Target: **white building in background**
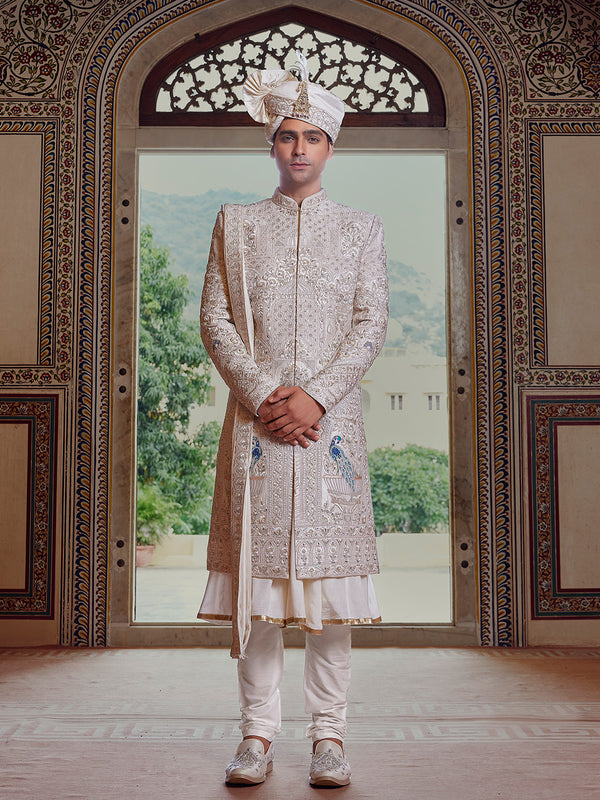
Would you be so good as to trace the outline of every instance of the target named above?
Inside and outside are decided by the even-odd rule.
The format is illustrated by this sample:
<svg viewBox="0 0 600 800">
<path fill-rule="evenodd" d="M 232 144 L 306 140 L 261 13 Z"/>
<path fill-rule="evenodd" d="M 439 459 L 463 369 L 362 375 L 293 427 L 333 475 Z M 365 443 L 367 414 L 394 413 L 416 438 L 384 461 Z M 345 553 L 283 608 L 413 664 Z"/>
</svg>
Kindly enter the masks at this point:
<svg viewBox="0 0 600 800">
<path fill-rule="evenodd" d="M 401 449 L 408 444 L 415 444 L 448 452 L 448 440 L 449 432 L 446 359 L 434 356 L 428 351 L 414 351 L 408 352 L 401 348 L 385 347 L 361 382 L 364 419 L 369 452 L 383 446 Z M 206 405 L 192 409 L 191 420 L 192 428 L 210 420 L 222 423 L 225 415 L 228 393 L 228 388 L 216 370 L 212 366 L 210 397 Z"/>
<path fill-rule="evenodd" d="M 449 431 L 446 359 L 435 356 L 428 351 L 407 351 L 401 348 L 385 347 L 361 381 L 364 420 L 369 451 L 382 447 L 401 449 L 408 444 L 414 444 L 449 452 Z"/>
</svg>

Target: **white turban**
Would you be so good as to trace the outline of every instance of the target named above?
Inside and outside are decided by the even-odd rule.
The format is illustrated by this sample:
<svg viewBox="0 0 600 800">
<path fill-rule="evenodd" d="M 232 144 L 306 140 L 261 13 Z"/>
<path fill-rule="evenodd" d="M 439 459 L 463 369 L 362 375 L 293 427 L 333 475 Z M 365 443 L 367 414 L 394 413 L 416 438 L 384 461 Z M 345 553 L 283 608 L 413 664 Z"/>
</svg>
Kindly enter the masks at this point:
<svg viewBox="0 0 600 800">
<path fill-rule="evenodd" d="M 273 136 L 285 118 L 298 119 L 309 122 L 327 133 L 334 143 L 337 138 L 344 114 L 344 102 L 322 86 L 308 81 L 308 75 L 304 68 L 303 80 L 299 80 L 286 70 L 263 70 L 252 74 L 244 82 L 242 94 L 244 103 L 251 117 L 255 120 L 265 124 L 265 133 L 268 143 L 273 145 Z"/>
</svg>

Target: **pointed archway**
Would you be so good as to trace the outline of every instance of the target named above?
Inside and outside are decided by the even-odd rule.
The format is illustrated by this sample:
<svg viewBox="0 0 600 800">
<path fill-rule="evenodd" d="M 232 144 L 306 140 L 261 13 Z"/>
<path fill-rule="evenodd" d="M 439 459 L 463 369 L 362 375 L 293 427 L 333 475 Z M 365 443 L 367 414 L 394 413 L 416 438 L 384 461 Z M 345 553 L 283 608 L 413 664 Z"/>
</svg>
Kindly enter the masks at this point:
<svg viewBox="0 0 600 800">
<path fill-rule="evenodd" d="M 168 49 L 169 38 L 164 36 L 162 56 L 155 52 L 154 64 L 143 81 L 128 68 L 120 92 L 126 96 L 141 97 L 137 120 L 129 107 L 117 124 L 117 160 L 121 191 L 117 193 L 128 209 L 127 218 L 137 219 L 135 182 L 137 153 L 144 149 L 187 149 L 191 147 L 222 148 L 227 129 L 227 148 L 264 149 L 262 131 L 247 125 L 247 116 L 235 108 L 239 100 L 228 89 L 221 108 L 215 107 L 208 93 L 201 97 L 201 84 L 193 70 L 206 73 L 205 60 L 233 42 L 252 43 L 252 37 L 278 25 L 278 34 L 294 39 L 286 25 L 306 23 L 330 36 L 362 43 L 363 52 L 378 52 L 396 64 L 409 65 L 413 79 L 412 96 L 422 89 L 427 97 L 426 111 L 413 108 L 349 113 L 342 146 L 355 150 L 372 149 L 375 139 L 379 149 L 435 151 L 445 154 L 448 165 L 448 195 L 459 208 L 469 209 L 467 161 L 467 104 L 460 73 L 454 61 L 450 70 L 447 53 L 440 47 L 435 71 L 399 40 L 373 35 L 372 31 L 296 6 L 287 6 L 267 15 L 247 18 L 196 36 L 174 49 Z M 453 623 L 444 626 L 394 625 L 356 633 L 355 642 L 366 636 L 365 643 L 475 643 L 479 640 L 476 619 L 476 572 L 474 560 L 467 559 L 476 549 L 472 489 L 474 481 L 471 440 L 474 420 L 465 410 L 463 392 L 458 394 L 459 413 L 451 398 L 452 439 L 461 451 L 452 456 L 454 509 L 454 539 L 452 566 L 454 589 Z M 119 487 L 113 486 L 113 508 L 123 512 L 113 516 L 113 533 L 121 558 L 113 559 L 112 576 L 113 596 L 111 622 L 111 642 L 122 644 L 193 642 L 225 643 L 227 637 L 220 630 L 199 625 L 163 626 L 136 624 L 131 612 L 132 549 L 134 540 L 133 497 L 135 453 L 133 428 L 135 419 L 134 393 L 114 394 L 114 432 L 130 446 L 114 451 L 114 469 L 126 478 Z M 449 229 L 450 318 L 454 321 L 450 355 L 451 374 L 469 377 L 472 361 L 469 283 L 471 230 L 460 221 Z M 113 342 L 115 361 L 134 382 L 136 372 L 133 321 L 136 315 L 135 236 L 116 225 L 118 285 L 126 289 L 116 296 L 114 329 L 124 333 Z M 455 100 L 450 114 L 446 114 L 446 95 Z M 181 95 L 185 97 L 185 108 L 181 108 Z M 435 75 L 443 74 L 447 85 Z M 122 327 L 117 320 L 129 320 Z"/>
</svg>

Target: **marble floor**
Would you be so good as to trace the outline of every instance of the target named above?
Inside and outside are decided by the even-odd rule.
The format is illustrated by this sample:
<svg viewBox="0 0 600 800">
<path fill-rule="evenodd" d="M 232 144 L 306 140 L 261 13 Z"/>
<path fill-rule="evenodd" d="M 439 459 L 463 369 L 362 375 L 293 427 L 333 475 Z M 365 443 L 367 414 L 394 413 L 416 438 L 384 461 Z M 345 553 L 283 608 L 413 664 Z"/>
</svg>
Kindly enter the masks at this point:
<svg viewBox="0 0 600 800">
<path fill-rule="evenodd" d="M 0 649 L 0 797 L 15 800 L 215 800 L 230 798 L 261 800 L 314 800 L 322 791 L 347 800 L 588 800 L 600 798 L 598 755 L 600 747 L 600 649 L 547 649 L 391 648 L 354 650 L 347 750 L 354 774 L 350 787 L 323 791 L 310 787 L 307 780 L 310 746 L 303 736 L 307 721 L 302 702 L 302 649 L 286 649 L 286 672 L 282 686 L 283 730 L 277 742 L 274 771 L 262 786 L 228 788 L 223 781 L 224 768 L 239 740 L 235 665 L 226 650 L 191 648 L 167 649 L 23 649 Z"/>
</svg>

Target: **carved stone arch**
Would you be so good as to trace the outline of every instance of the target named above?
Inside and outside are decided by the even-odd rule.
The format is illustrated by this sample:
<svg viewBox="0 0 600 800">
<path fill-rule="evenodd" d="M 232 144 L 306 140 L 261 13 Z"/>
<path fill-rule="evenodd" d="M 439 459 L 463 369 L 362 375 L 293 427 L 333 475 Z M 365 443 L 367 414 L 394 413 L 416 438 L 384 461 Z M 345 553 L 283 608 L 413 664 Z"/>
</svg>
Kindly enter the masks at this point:
<svg viewBox="0 0 600 800">
<path fill-rule="evenodd" d="M 132 441 L 121 438 L 135 416 L 131 355 L 136 213 L 134 151 L 140 135 L 136 111 L 144 80 L 158 60 L 201 30 L 209 32 L 250 15 L 245 2 L 229 0 L 216 4 L 174 0 L 157 9 L 153 6 L 119 12 L 95 34 L 82 72 L 72 72 L 82 114 L 81 163 L 85 168 L 78 187 L 80 215 L 79 256 L 82 264 L 78 300 L 79 351 L 72 439 L 75 468 L 72 531 L 67 546 L 66 597 L 62 639 L 64 644 L 99 645 L 118 642 L 129 621 L 122 611 L 125 574 L 132 549 Z M 505 499 L 511 479 L 508 458 L 509 420 L 505 333 L 500 329 L 506 306 L 503 243 L 502 78 L 493 49 L 468 20 L 449 10 L 426 10 L 411 1 L 387 9 L 386 0 L 344 3 L 344 19 L 420 53 L 445 89 L 448 138 L 471 135 L 454 167 L 473 179 L 449 198 L 449 247 L 468 263 L 473 285 L 475 313 L 473 395 L 467 392 L 458 413 L 471 423 L 471 400 L 475 409 L 477 524 L 474 559 L 478 563 L 480 605 L 472 621 L 480 626 L 480 641 L 485 644 L 518 644 L 513 599 L 513 560 L 509 505 Z M 336 0 L 303 0 L 295 4 L 335 16 L 341 13 Z M 471 309 L 471 296 L 459 297 L 463 309 Z M 109 563 L 113 566 L 110 604 L 108 575 Z M 118 331 L 130 331 L 120 340 Z"/>
<path fill-rule="evenodd" d="M 286 56 L 295 43 L 308 44 L 309 69 L 318 63 L 318 70 L 311 69 L 311 79 L 336 93 L 345 100 L 348 113 L 345 119 L 345 126 L 372 126 L 400 125 L 418 127 L 445 126 L 446 117 L 443 91 L 433 71 L 416 54 L 392 40 L 341 20 L 297 6 L 288 6 L 244 19 L 204 35 L 199 34 L 161 59 L 146 77 L 141 93 L 139 107 L 140 125 L 249 125 L 249 120 L 241 101 L 241 85 L 245 76 L 254 70 L 272 68 L 269 58 L 281 68 L 287 67 L 289 60 Z M 222 63 L 225 48 L 233 49 L 237 45 L 241 50 L 250 49 L 254 52 L 253 61 L 236 64 L 237 85 L 227 85 Z M 364 111 L 360 96 L 356 91 L 357 79 L 347 73 L 353 68 L 366 76 L 377 71 L 382 91 L 373 85 L 370 92 L 371 107 Z M 213 91 L 202 92 L 202 83 L 211 68 L 221 77 L 219 103 L 212 101 Z M 403 104 L 392 96 L 390 77 L 413 91 L 410 100 Z M 159 111 L 158 100 L 167 90 L 172 108 Z M 319 64 L 319 58 L 311 59 L 312 51 L 320 48 L 331 54 Z M 414 108 L 416 93 L 425 96 L 427 110 Z M 273 53 L 269 52 L 270 39 L 263 36 L 267 32 L 279 39 Z M 348 60 L 348 50 L 357 50 L 353 63 Z M 192 84 L 186 92 L 179 91 L 190 77 Z M 210 103 L 210 110 L 201 111 L 201 104 Z M 185 99 L 174 96 L 174 91 L 189 96 Z M 288 31 L 293 24 L 303 31 Z M 192 65 L 199 60 L 206 62 L 198 67 Z M 382 111 L 381 104 L 389 107 L 391 111 Z M 325 34 L 325 41 L 319 41 L 319 34 Z M 386 102 L 382 103 L 383 93 L 387 92 Z M 364 78 L 359 78 L 358 84 L 364 84 Z"/>
</svg>

